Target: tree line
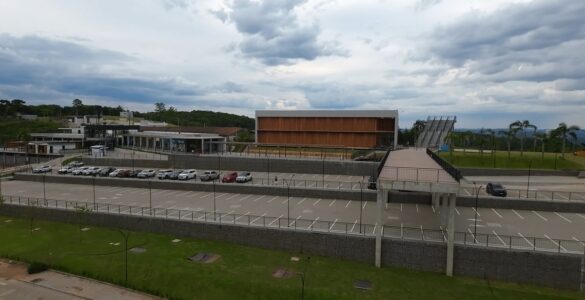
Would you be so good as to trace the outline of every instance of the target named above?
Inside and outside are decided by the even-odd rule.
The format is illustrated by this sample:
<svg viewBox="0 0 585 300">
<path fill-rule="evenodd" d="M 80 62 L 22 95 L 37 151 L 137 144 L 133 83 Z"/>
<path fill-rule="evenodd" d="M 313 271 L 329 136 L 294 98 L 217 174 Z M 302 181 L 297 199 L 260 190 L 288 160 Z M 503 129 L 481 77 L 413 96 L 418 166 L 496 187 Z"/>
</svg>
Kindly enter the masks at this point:
<svg viewBox="0 0 585 300">
<path fill-rule="evenodd" d="M 246 116 L 232 114 L 220 112 L 204 111 L 199 110 L 185 111 L 179 111 L 172 106 L 167 107 L 165 103 L 161 102 L 157 102 L 154 107 L 154 111 L 141 114 L 141 116 L 147 119 L 160 121 L 178 125 L 179 126 L 212 127 L 216 126 L 221 127 L 238 127 L 253 130 L 255 126 L 255 120 Z"/>
</svg>

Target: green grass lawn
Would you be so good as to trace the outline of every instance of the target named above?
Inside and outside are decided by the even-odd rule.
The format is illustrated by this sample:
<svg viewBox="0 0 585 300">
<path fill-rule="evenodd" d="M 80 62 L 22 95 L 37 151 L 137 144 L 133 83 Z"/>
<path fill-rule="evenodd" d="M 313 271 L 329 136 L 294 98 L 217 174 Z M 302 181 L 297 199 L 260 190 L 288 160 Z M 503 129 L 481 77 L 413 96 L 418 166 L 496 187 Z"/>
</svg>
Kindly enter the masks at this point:
<svg viewBox="0 0 585 300">
<path fill-rule="evenodd" d="M 560 154 L 552 153 L 544 153 L 544 159 L 541 152 L 525 152 L 520 157 L 520 152 L 512 151 L 508 159 L 508 151 L 497 151 L 493 157 L 490 153 L 484 153 L 483 156 L 479 153 L 473 152 L 452 152 L 452 162 L 450 152 L 441 152 L 440 156 L 453 164 L 457 167 L 497 168 L 514 169 L 528 169 L 529 162 L 532 161 L 531 169 L 541 169 L 576 170 L 585 169 L 585 157 L 577 157 L 570 153 L 565 153 L 565 159 L 561 158 Z"/>
<path fill-rule="evenodd" d="M 303 254 L 260 249 L 219 242 L 190 239 L 184 239 L 176 244 L 171 241 L 176 237 L 162 235 L 131 232 L 129 240 L 129 246 L 142 246 L 148 250 L 144 253 L 129 253 L 128 287 L 174 299 L 300 299 L 300 277 L 296 276 L 286 279 L 274 279 L 271 274 L 276 268 L 283 267 L 296 271 L 303 271 L 307 259 Z M 441 274 L 414 271 L 390 267 L 379 269 L 370 265 L 321 257 L 311 257 L 307 269 L 305 299 L 532 299 L 585 299 L 585 295 L 574 292 L 488 281 L 461 277 L 449 278 Z M 34 261 L 47 263 L 53 268 L 118 284 L 124 285 L 124 261 L 123 240 L 119 232 L 113 229 L 95 228 L 82 232 L 77 225 L 34 220 L 32 228 L 40 228 L 31 234 L 29 220 L 0 217 L 0 256 L 28 262 Z M 185 258 L 198 252 L 211 252 L 222 256 L 213 264 L 202 264 L 189 261 Z M 369 291 L 356 290 L 352 286 L 353 280 L 362 279 L 373 281 L 373 289 Z M 289 261 L 292 255 L 302 257 L 300 262 Z M 116 246 L 109 243 L 121 243 Z"/>
</svg>

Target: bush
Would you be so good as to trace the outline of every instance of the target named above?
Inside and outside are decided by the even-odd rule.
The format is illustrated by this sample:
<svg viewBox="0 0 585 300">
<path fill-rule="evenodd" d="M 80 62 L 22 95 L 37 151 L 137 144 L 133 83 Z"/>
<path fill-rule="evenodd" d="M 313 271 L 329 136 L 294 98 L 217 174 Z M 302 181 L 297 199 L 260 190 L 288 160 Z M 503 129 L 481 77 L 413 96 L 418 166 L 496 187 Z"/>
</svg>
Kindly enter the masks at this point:
<svg viewBox="0 0 585 300">
<path fill-rule="evenodd" d="M 28 274 L 34 274 L 42 272 L 47 270 L 48 268 L 49 267 L 45 264 L 40 262 L 34 262 L 29 265 L 27 270 L 28 272 Z"/>
<path fill-rule="evenodd" d="M 75 156 L 70 158 L 69 158 L 62 161 L 61 165 L 63 166 L 67 165 L 72 162 L 75 161 L 79 161 L 81 160 L 81 156 Z"/>
</svg>

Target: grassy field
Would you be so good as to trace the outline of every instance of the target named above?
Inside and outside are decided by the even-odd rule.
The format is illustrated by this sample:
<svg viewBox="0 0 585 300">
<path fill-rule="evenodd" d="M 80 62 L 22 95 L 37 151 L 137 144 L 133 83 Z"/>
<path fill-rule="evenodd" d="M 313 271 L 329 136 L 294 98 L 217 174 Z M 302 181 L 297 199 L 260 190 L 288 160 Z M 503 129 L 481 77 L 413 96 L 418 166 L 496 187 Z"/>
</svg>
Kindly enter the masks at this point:
<svg viewBox="0 0 585 300">
<path fill-rule="evenodd" d="M 142 246 L 147 252 L 128 254 L 128 287 L 174 299 L 300 299 L 300 277 L 296 275 L 286 279 L 278 279 L 270 276 L 279 266 L 301 273 L 307 261 L 305 299 L 533 299 L 585 299 L 584 295 L 579 293 L 460 277 L 450 278 L 437 273 L 420 272 L 388 267 L 378 269 L 370 265 L 319 257 L 308 258 L 302 254 L 266 250 L 235 245 L 227 243 L 188 239 L 173 243 L 174 237 L 162 235 L 131 232 L 128 247 Z M 124 285 L 124 263 L 123 238 L 117 230 L 103 228 L 91 228 L 83 232 L 78 225 L 38 221 L 34 221 L 32 228 L 39 228 L 31 233 L 29 220 L 0 217 L 0 256 L 28 262 L 34 261 L 47 263 L 53 268 L 118 284 Z M 186 257 L 199 252 L 209 252 L 221 255 L 220 259 L 210 264 L 202 264 L 189 261 Z M 353 289 L 352 282 L 359 279 L 371 280 L 374 289 L 368 291 Z M 301 262 L 291 262 L 291 256 L 300 256 Z"/>
<path fill-rule="evenodd" d="M 585 169 L 585 157 L 578 157 L 570 153 L 565 153 L 565 159 L 561 158 L 560 154 L 552 153 L 545 153 L 543 159 L 542 153 L 528 152 L 524 152 L 522 157 L 519 152 L 512 151 L 508 159 L 508 151 L 497 151 L 493 157 L 491 153 L 484 153 L 483 156 L 479 153 L 475 152 L 452 152 L 452 162 L 450 152 L 440 152 L 440 156 L 453 164 L 457 167 L 501 168 L 514 169 L 528 169 L 530 161 L 532 161 L 531 169 L 555 169 L 562 170 L 566 169 L 573 170 Z"/>
</svg>

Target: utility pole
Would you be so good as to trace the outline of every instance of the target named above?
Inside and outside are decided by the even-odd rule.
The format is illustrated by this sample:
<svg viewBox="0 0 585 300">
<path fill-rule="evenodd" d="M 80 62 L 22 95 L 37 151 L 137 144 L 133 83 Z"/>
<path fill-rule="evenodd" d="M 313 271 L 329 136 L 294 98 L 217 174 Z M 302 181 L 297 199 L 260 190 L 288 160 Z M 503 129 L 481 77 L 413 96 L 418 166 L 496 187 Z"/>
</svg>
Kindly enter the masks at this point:
<svg viewBox="0 0 585 300">
<path fill-rule="evenodd" d="M 362 224 L 363 206 L 363 178 L 362 176 L 362 180 L 360 183 L 360 216 L 359 220 L 360 224 L 360 233 L 362 233 Z"/>
<path fill-rule="evenodd" d="M 150 178 L 148 182 L 149 192 L 149 207 L 150 215 L 153 215 L 152 210 L 152 195 L 151 184 L 151 180 Z"/>
<path fill-rule="evenodd" d="M 214 217 L 214 221 L 216 221 L 216 194 L 215 181 L 216 179 L 214 178 L 212 182 L 213 184 L 213 209 Z"/>
<path fill-rule="evenodd" d="M 475 208 L 474 227 L 474 243 L 477 243 L 477 226 L 478 208 L 478 196 L 480 191 L 483 186 L 481 186 L 478 188 L 477 189 L 476 182 L 473 182 L 474 186 L 476 190 L 475 204 Z"/>
<path fill-rule="evenodd" d="M 532 160 L 529 161 L 528 170 L 527 187 L 527 193 L 526 198 L 529 198 L 529 188 L 530 184 L 531 168 Z"/>
</svg>

